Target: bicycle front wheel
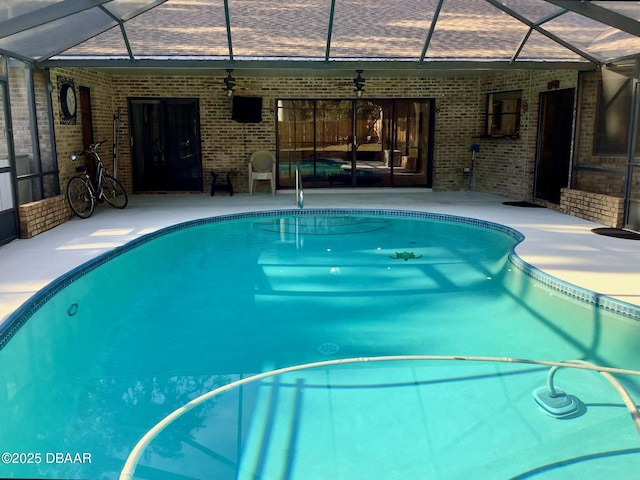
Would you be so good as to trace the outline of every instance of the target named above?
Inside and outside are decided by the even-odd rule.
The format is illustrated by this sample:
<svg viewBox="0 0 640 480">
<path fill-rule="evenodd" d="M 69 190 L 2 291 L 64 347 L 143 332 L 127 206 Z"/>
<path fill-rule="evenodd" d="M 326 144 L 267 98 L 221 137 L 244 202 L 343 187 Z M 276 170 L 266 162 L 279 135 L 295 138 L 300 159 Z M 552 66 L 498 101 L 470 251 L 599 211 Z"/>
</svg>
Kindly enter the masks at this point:
<svg viewBox="0 0 640 480">
<path fill-rule="evenodd" d="M 81 218 L 87 218 L 91 216 L 94 210 L 95 206 L 94 198 L 90 189 L 85 180 L 79 177 L 72 177 L 68 183 L 66 192 L 69 205 L 74 214 Z"/>
<path fill-rule="evenodd" d="M 121 183 L 114 177 L 108 174 L 104 174 L 102 178 L 100 188 L 102 192 L 102 196 L 106 202 L 115 208 L 122 209 L 126 207 L 128 203 L 128 196 Z"/>
</svg>

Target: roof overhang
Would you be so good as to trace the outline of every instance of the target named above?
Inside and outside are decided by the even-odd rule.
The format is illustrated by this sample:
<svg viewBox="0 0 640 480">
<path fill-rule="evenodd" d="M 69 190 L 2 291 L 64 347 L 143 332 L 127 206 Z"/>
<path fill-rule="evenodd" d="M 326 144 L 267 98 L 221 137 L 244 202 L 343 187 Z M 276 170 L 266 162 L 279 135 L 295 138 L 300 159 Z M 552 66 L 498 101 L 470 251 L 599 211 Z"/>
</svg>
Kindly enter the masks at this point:
<svg viewBox="0 0 640 480">
<path fill-rule="evenodd" d="M 116 73 L 146 75 L 160 72 L 178 74 L 182 73 L 207 75 L 207 72 L 231 69 L 237 69 L 247 73 L 269 71 L 269 76 L 288 76 L 296 72 L 303 72 L 308 75 L 318 74 L 323 76 L 361 69 L 366 70 L 370 76 L 373 73 L 388 74 L 392 72 L 401 72 L 403 76 L 422 76 L 456 74 L 477 74 L 481 72 L 494 73 L 498 71 L 535 70 L 572 70 L 589 71 L 599 67 L 587 61 L 525 61 L 511 62 L 500 59 L 475 59 L 471 60 L 441 59 L 418 62 L 413 59 L 397 59 L 380 61 L 375 59 L 346 59 L 326 61 L 322 59 L 242 58 L 235 59 L 208 57 L 162 57 L 130 59 L 126 57 L 100 58 L 80 57 L 58 57 L 39 64 L 43 67 L 88 68 L 104 70 Z"/>
</svg>

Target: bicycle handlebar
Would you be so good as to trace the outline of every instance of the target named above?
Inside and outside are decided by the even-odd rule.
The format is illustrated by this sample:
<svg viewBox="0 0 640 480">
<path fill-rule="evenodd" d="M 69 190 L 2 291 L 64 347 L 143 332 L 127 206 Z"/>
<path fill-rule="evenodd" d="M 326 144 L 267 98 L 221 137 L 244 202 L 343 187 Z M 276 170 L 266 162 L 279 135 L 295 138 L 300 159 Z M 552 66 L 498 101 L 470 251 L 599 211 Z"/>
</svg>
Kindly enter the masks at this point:
<svg viewBox="0 0 640 480">
<path fill-rule="evenodd" d="M 107 140 L 102 140 L 90 145 L 88 149 L 77 152 L 71 154 L 70 160 L 75 161 L 79 156 L 88 154 L 89 153 L 94 152 Z"/>
</svg>

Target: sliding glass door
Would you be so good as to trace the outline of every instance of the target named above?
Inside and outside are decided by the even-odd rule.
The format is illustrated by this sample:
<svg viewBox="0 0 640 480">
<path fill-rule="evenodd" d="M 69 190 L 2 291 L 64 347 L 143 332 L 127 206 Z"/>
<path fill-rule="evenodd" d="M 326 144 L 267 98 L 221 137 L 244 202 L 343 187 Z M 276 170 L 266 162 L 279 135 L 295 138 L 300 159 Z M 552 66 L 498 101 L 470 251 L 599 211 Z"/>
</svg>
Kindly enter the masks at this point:
<svg viewBox="0 0 640 480">
<path fill-rule="evenodd" d="M 430 99 L 384 99 L 380 100 L 278 100 L 278 188 L 293 188 L 295 184 L 295 171 L 300 171 L 304 187 L 352 187 L 431 186 L 432 119 L 433 103 Z"/>
<path fill-rule="evenodd" d="M 369 101 L 355 101 L 354 138 L 352 148 L 355 170 L 353 185 L 358 186 L 392 186 L 391 176 L 393 165 L 389 159 L 390 152 L 396 149 L 392 146 L 393 125 L 390 121 L 393 116 L 393 101 L 385 100 Z"/>
</svg>

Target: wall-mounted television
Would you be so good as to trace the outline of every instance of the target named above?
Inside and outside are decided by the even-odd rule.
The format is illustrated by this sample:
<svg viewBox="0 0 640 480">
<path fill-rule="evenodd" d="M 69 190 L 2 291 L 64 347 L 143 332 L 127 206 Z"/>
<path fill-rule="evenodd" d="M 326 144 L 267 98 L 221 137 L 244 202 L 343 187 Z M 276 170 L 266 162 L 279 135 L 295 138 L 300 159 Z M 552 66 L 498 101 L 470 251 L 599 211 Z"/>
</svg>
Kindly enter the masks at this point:
<svg viewBox="0 0 640 480">
<path fill-rule="evenodd" d="M 232 106 L 232 119 L 241 123 L 260 123 L 262 120 L 262 97 L 252 97 L 234 96 Z"/>
</svg>

